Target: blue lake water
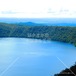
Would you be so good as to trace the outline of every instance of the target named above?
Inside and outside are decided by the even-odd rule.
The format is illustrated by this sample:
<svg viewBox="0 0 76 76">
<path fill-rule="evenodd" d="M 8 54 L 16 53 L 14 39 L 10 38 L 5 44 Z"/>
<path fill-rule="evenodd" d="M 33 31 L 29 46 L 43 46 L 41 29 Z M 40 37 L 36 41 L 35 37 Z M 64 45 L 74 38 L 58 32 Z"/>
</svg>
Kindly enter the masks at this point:
<svg viewBox="0 0 76 76">
<path fill-rule="evenodd" d="M 1 38 L 0 41 L 0 76 L 54 76 L 54 74 L 59 73 L 59 72 L 67 67 L 69 67 L 75 63 L 76 59 L 76 47 L 73 46 L 73 45 L 65 43 L 52 41 L 46 41 L 42 40 L 44 41 L 39 40 L 20 38 Z"/>
</svg>

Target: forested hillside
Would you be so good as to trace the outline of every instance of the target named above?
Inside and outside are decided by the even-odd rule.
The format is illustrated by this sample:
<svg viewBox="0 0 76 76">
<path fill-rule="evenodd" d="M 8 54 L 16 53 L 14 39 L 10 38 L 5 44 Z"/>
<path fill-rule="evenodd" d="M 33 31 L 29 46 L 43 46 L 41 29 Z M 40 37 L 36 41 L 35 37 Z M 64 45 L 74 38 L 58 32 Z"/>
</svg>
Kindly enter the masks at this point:
<svg viewBox="0 0 76 76">
<path fill-rule="evenodd" d="M 22 26 L 21 24 L 21 26 L 14 24 L 0 23 L 0 37 L 18 37 L 29 38 L 44 39 L 58 41 L 70 43 L 74 44 L 76 47 L 76 27 L 61 26 L 30 26 L 24 25 Z"/>
</svg>

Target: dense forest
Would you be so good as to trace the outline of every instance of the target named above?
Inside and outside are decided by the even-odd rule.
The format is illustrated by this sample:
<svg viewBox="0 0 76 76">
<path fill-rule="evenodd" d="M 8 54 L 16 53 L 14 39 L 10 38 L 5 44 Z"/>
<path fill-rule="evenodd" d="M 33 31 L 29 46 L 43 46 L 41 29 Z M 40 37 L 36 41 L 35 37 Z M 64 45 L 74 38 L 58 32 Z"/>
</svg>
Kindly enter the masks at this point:
<svg viewBox="0 0 76 76">
<path fill-rule="evenodd" d="M 59 73 L 60 74 L 56 74 L 53 76 L 76 76 L 76 64 L 74 65 L 69 68 L 67 68 Z"/>
<path fill-rule="evenodd" d="M 58 41 L 70 43 L 74 44 L 76 47 L 76 27 L 64 26 L 41 26 L 43 25 L 37 26 L 29 26 L 25 25 L 13 24 L 4 23 L 0 23 L 0 35 L 1 39 L 3 37 L 14 37 L 29 38 L 44 39 Z"/>
</svg>

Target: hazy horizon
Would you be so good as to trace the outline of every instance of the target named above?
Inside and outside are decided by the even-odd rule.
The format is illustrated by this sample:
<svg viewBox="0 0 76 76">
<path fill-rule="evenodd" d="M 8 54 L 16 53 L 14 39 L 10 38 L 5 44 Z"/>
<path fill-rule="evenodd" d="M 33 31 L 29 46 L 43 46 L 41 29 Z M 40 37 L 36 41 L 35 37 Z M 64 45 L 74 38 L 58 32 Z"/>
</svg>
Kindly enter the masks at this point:
<svg viewBox="0 0 76 76">
<path fill-rule="evenodd" d="M 11 23 L 19 22 L 17 23 L 22 22 L 28 22 L 41 23 L 74 23 L 72 24 L 76 23 L 76 18 L 0 18 L 0 22 Z"/>
</svg>

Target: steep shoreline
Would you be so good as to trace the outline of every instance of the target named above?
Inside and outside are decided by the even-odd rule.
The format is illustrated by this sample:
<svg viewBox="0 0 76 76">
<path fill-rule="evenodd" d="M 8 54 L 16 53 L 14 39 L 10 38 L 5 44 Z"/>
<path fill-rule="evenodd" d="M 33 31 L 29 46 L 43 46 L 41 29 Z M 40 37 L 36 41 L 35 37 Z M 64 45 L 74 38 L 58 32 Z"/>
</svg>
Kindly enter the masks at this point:
<svg viewBox="0 0 76 76">
<path fill-rule="evenodd" d="M 74 65 L 69 68 L 67 68 L 59 73 L 60 74 L 56 74 L 53 76 L 76 76 L 76 64 Z"/>
</svg>

